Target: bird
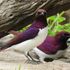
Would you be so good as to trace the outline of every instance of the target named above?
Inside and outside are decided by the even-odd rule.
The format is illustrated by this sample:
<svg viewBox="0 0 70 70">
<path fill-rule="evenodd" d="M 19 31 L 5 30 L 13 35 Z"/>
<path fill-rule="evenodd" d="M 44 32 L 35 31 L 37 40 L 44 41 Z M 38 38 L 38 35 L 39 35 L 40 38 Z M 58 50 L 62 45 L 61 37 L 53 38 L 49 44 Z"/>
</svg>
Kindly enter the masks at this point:
<svg viewBox="0 0 70 70">
<path fill-rule="evenodd" d="M 11 46 L 7 49 L 13 49 L 13 50 L 24 54 L 29 60 L 34 60 L 29 56 L 28 52 L 34 48 L 38 46 L 42 43 L 43 43 L 48 33 L 48 26 L 44 27 L 43 29 L 39 29 L 39 31 L 37 35 L 37 36 L 32 39 L 27 40 L 17 44 Z"/>
<path fill-rule="evenodd" d="M 37 9 L 36 16 L 36 17 L 32 24 L 27 30 L 23 32 L 17 32 L 19 31 L 15 32 L 17 31 L 11 31 L 10 34 L 12 35 L 10 40 L 7 41 L 7 40 L 5 42 L 1 41 L 3 40 L 3 37 L 1 40 L 0 38 L 0 45 L 1 51 L 4 47 L 7 48 L 11 46 L 19 43 L 23 41 L 24 41 L 35 38 L 39 32 L 39 29 L 42 29 L 47 26 L 47 20 L 46 22 L 47 12 L 43 9 L 39 9 L 38 11 Z M 4 37 L 4 38 L 6 37 L 7 37 L 6 39 L 9 39 L 8 38 L 7 36 Z M 9 36 L 10 39 L 10 35 L 8 35 Z"/>
<path fill-rule="evenodd" d="M 33 49 L 32 52 L 34 52 L 39 58 L 37 61 L 43 62 L 42 63 L 45 63 L 45 61 L 44 61 L 46 59 L 47 60 L 47 59 L 53 60 L 53 59 L 57 59 L 63 56 L 68 46 L 67 44 L 67 41 L 70 38 L 70 33 L 63 31 L 57 33 L 55 36 L 50 36 L 49 35 L 46 38 L 43 43 Z M 29 54 L 30 57 L 32 57 L 32 59 L 34 60 L 33 58 L 32 55 L 30 55 L 30 53 Z M 30 52 L 31 52 L 31 51 Z M 36 60 L 35 61 L 36 61 Z"/>
</svg>

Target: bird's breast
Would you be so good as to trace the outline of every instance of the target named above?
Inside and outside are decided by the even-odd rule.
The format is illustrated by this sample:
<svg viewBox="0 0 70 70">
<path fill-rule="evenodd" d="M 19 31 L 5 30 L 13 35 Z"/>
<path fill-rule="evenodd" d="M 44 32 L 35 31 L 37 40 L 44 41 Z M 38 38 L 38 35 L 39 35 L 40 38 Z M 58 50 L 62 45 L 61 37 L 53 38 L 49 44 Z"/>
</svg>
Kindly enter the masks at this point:
<svg viewBox="0 0 70 70">
<path fill-rule="evenodd" d="M 38 35 L 35 37 L 31 39 L 25 41 L 13 46 L 11 46 L 11 48 L 19 51 L 28 51 L 38 46 L 43 42 L 44 42 L 45 38 L 46 39 L 48 32 L 47 34 L 47 29 L 44 28 L 44 29 L 39 30 Z"/>
<path fill-rule="evenodd" d="M 34 52 L 41 58 L 51 58 L 56 59 L 62 56 L 63 54 L 64 56 L 65 50 L 60 50 L 54 54 L 51 54 L 45 53 L 37 48 L 34 48 L 33 51 Z"/>
</svg>

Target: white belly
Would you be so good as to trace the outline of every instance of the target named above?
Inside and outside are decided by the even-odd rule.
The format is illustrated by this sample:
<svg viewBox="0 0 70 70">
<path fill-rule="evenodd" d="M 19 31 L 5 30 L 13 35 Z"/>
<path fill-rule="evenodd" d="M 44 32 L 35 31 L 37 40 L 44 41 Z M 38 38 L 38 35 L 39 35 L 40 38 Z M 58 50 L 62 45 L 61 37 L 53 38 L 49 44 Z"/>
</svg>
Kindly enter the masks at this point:
<svg viewBox="0 0 70 70">
<path fill-rule="evenodd" d="M 27 50 L 27 52 L 35 47 L 39 46 L 45 39 L 48 33 L 48 30 L 46 26 L 45 28 L 41 30 L 41 28 L 38 34 L 35 38 L 22 42 L 19 44 L 12 46 L 10 47 L 13 49 L 20 52 L 26 52 Z"/>
<path fill-rule="evenodd" d="M 33 51 L 41 58 L 39 59 L 50 58 L 56 59 L 62 56 L 63 54 L 64 56 L 65 50 L 61 50 L 56 53 L 57 54 L 50 55 L 43 52 L 37 48 L 34 48 Z"/>
</svg>

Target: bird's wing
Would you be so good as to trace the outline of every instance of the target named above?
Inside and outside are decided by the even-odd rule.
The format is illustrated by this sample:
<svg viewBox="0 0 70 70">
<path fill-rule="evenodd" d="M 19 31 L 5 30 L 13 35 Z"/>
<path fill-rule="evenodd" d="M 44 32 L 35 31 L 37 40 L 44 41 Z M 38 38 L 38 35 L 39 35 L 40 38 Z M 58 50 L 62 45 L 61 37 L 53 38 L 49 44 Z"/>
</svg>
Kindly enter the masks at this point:
<svg viewBox="0 0 70 70">
<path fill-rule="evenodd" d="M 16 37 L 12 39 L 12 40 L 5 43 L 6 42 L 1 42 L 0 47 L 0 49 L 7 48 L 8 48 L 13 45 L 20 43 L 20 42 L 28 40 L 33 38 L 37 36 L 39 31 L 39 29 L 37 28 L 31 28 L 27 30 L 26 31 L 21 33 L 18 35 L 16 35 Z M 4 44 L 3 45 L 3 43 L 4 43 Z M 2 47 L 3 46 L 5 47 Z"/>
<path fill-rule="evenodd" d="M 27 30 L 20 35 L 22 38 L 23 36 L 23 41 L 34 38 L 35 37 L 38 35 L 39 29 L 37 28 L 31 28 Z"/>
<path fill-rule="evenodd" d="M 15 44 L 17 44 L 23 41 L 25 41 L 33 38 L 36 37 L 39 31 L 39 29 L 37 28 L 30 28 L 24 32 L 21 33 L 15 37 L 15 38 L 8 42 L 8 43 L 10 46 Z M 11 44 L 11 45 L 10 45 L 10 44 Z"/>
</svg>

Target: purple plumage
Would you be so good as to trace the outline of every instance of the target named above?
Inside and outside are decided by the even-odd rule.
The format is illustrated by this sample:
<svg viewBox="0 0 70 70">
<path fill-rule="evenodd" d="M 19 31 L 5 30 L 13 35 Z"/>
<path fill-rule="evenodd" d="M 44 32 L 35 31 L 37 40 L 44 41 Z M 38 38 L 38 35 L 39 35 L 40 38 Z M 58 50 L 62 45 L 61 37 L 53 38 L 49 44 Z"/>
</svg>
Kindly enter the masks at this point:
<svg viewBox="0 0 70 70">
<path fill-rule="evenodd" d="M 41 28 L 41 29 L 47 26 L 43 23 L 43 21 L 40 21 L 38 20 L 38 21 L 34 21 L 32 25 L 30 28 L 38 28 L 38 29 Z M 46 22 L 46 21 L 45 22 Z M 46 23 L 47 24 L 47 23 Z"/>
<path fill-rule="evenodd" d="M 36 13 L 36 17 L 34 21 L 30 27 L 24 32 L 21 33 L 14 38 L 14 39 L 9 42 L 9 45 L 11 45 L 19 43 L 23 41 L 31 39 L 37 36 L 37 35 L 39 31 L 39 29 L 41 29 L 47 26 L 46 15 L 46 11 L 42 9 L 39 9 Z"/>
<path fill-rule="evenodd" d="M 19 43 L 23 41 L 28 40 L 33 38 L 38 34 L 39 30 L 38 28 L 31 28 L 27 30 L 26 31 L 21 33 L 22 34 L 18 34 L 15 38 L 8 42 L 8 45 L 11 46 L 11 45 Z"/>
<path fill-rule="evenodd" d="M 47 26 L 46 15 L 46 11 L 42 9 L 39 9 L 36 13 L 36 17 L 34 21 L 30 27 L 24 32 L 19 33 L 16 35 L 15 33 L 15 38 L 8 42 L 4 43 L 5 48 L 4 46 L 3 48 L 3 43 L 0 45 L 1 49 L 7 48 L 13 45 L 21 42 L 24 41 L 31 39 L 37 36 L 37 35 L 39 31 L 39 29 L 41 29 Z M 1 46 L 2 46 L 2 47 L 1 48 Z"/>
<path fill-rule="evenodd" d="M 64 50 L 68 47 L 66 41 L 67 43 L 68 38 L 70 38 L 70 33 L 64 32 L 59 32 L 57 35 L 53 36 L 47 36 L 44 42 L 39 46 L 38 45 L 38 49 L 42 51 L 47 54 L 54 54 L 58 52 L 58 50 Z"/>
</svg>

